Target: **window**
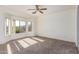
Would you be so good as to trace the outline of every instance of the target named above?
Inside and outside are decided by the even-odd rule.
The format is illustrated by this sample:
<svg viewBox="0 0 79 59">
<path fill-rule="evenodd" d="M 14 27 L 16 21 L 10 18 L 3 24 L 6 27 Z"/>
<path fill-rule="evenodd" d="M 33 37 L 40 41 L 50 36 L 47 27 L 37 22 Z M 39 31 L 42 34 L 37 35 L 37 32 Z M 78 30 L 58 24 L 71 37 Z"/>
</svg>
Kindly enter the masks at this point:
<svg viewBox="0 0 79 59">
<path fill-rule="evenodd" d="M 24 21 L 16 20 L 15 25 L 16 23 L 16 33 L 19 33 L 26 32 L 26 22 Z"/>
<path fill-rule="evenodd" d="M 28 22 L 28 32 L 31 32 L 32 30 L 32 22 Z"/>
<path fill-rule="evenodd" d="M 16 32 L 16 33 L 20 33 L 20 22 L 21 21 L 17 20 L 15 22 L 16 26 L 15 24 Z"/>
<path fill-rule="evenodd" d="M 20 21 L 20 32 L 26 32 L 26 22 L 24 21 Z"/>
<path fill-rule="evenodd" d="M 6 35 L 10 35 L 10 21 L 7 17 L 6 22 Z"/>
<path fill-rule="evenodd" d="M 6 22 L 6 30 L 5 35 L 9 35 L 18 33 L 31 32 L 32 30 L 32 22 L 28 21 L 18 20 L 12 20 L 7 18 L 5 24 Z"/>
<path fill-rule="evenodd" d="M 11 26 L 12 24 L 11 29 L 12 29 L 11 32 L 13 34 L 15 34 L 15 27 L 16 23 L 15 25 L 15 20 L 12 20 Z"/>
</svg>

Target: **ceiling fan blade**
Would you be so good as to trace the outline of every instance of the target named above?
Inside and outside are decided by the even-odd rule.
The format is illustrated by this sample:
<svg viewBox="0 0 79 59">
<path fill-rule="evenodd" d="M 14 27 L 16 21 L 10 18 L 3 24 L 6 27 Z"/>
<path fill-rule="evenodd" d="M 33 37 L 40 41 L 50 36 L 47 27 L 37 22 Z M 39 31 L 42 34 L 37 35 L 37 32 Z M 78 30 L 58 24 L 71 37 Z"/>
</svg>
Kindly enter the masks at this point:
<svg viewBox="0 0 79 59">
<path fill-rule="evenodd" d="M 36 10 L 34 9 L 26 9 L 29 10 Z"/>
<path fill-rule="evenodd" d="M 39 6 L 37 4 L 36 6 L 36 10 L 39 10 Z"/>
<path fill-rule="evenodd" d="M 47 10 L 47 8 L 42 8 L 39 10 Z"/>
<path fill-rule="evenodd" d="M 33 12 L 31 13 L 34 14 L 37 12 L 37 11 Z"/>
<path fill-rule="evenodd" d="M 43 14 L 43 12 L 39 10 L 39 12 Z"/>
</svg>

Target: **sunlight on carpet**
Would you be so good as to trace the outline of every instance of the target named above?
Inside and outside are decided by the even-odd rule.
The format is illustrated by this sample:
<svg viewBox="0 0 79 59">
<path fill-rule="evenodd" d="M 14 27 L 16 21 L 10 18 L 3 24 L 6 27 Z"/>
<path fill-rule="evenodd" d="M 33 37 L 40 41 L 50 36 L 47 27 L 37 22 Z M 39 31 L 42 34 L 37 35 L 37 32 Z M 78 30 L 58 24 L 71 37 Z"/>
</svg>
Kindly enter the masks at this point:
<svg viewBox="0 0 79 59">
<path fill-rule="evenodd" d="M 11 48 L 10 44 L 7 44 L 7 52 L 8 54 L 12 54 Z"/>
<path fill-rule="evenodd" d="M 31 45 L 38 43 L 38 42 L 29 38 L 22 39 L 24 40 L 24 41 L 29 43 Z"/>
<path fill-rule="evenodd" d="M 18 43 L 24 48 L 26 48 L 30 46 L 31 45 L 29 45 L 25 42 L 22 40 L 18 40 Z"/>
<path fill-rule="evenodd" d="M 41 42 L 42 42 L 46 41 L 35 37 L 32 38 Z"/>
<path fill-rule="evenodd" d="M 13 42 L 18 51 L 20 51 L 20 49 L 15 42 Z"/>
</svg>

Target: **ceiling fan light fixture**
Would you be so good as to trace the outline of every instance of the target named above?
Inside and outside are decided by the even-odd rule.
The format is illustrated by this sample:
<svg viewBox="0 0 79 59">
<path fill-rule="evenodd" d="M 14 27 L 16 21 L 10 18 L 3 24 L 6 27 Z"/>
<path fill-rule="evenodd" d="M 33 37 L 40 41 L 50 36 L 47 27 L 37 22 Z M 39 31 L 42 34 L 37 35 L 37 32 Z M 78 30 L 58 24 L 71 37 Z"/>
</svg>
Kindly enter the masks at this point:
<svg viewBox="0 0 79 59">
<path fill-rule="evenodd" d="M 39 8 L 39 5 L 35 5 L 36 9 L 27 9 L 30 10 L 34 10 L 36 11 L 32 12 L 32 14 L 36 14 L 37 12 L 37 11 L 41 13 L 41 14 L 45 13 L 41 11 L 43 10 L 47 10 L 47 8 Z"/>
</svg>

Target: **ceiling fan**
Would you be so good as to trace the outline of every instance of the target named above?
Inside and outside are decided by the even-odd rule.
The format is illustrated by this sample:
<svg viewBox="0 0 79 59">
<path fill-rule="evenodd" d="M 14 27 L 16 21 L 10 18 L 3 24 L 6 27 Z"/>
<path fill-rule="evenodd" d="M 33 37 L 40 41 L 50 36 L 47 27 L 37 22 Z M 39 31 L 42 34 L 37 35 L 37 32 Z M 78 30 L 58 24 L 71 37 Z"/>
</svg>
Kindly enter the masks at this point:
<svg viewBox="0 0 79 59">
<path fill-rule="evenodd" d="M 35 5 L 35 8 L 37 9 L 27 9 L 30 10 L 34 10 L 36 11 L 32 12 L 32 14 L 36 14 L 38 12 L 42 13 L 41 14 L 45 13 L 41 10 L 47 10 L 47 8 L 39 8 L 39 5 Z"/>
</svg>

